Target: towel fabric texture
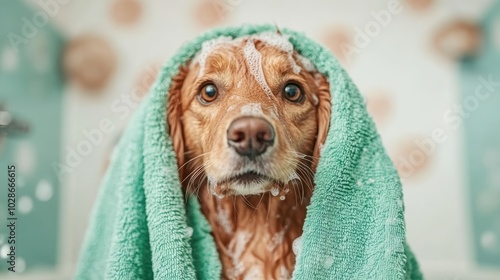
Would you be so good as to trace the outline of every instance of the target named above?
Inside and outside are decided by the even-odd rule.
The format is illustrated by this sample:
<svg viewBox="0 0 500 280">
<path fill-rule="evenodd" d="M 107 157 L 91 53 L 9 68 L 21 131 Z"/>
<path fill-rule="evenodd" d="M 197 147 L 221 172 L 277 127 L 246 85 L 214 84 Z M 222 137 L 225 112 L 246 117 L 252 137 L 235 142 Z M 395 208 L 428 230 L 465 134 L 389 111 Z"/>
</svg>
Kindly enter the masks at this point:
<svg viewBox="0 0 500 280">
<path fill-rule="evenodd" d="M 104 179 L 94 210 L 92 220 L 82 250 L 75 279 L 220 279 L 221 266 L 209 224 L 201 212 L 199 202 L 192 196 L 186 203 L 182 193 L 176 161 L 166 121 L 167 96 L 170 85 L 180 66 L 186 64 L 200 49 L 203 42 L 222 36 L 238 37 L 265 32 L 276 32 L 274 25 L 245 25 L 238 27 L 228 27 L 212 30 L 185 44 L 163 67 L 148 97 L 135 113 L 117 148 L 117 152 Z M 293 274 L 293 279 L 422 279 L 417 263 L 406 242 L 403 199 L 400 179 L 383 146 L 374 124 L 367 112 L 362 96 L 345 71 L 327 49 L 300 33 L 284 28 L 281 33 L 287 35 L 297 52 L 311 61 L 321 73 L 327 77 L 330 84 L 332 100 L 330 127 L 320 158 L 315 177 L 315 187 L 303 229 L 302 245 Z"/>
</svg>

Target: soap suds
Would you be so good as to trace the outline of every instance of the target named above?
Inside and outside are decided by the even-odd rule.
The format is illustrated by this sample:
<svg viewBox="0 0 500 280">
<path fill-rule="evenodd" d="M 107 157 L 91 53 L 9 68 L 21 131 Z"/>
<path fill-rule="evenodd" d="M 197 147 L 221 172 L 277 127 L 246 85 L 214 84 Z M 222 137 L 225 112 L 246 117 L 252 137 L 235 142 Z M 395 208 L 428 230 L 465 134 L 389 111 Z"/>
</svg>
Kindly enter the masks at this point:
<svg viewBox="0 0 500 280">
<path fill-rule="evenodd" d="M 287 280 L 291 279 L 291 276 L 288 270 L 287 270 L 285 266 L 280 266 L 280 275 L 279 280 Z"/>
<path fill-rule="evenodd" d="M 283 243 L 284 239 L 285 232 L 287 231 L 289 226 L 288 227 L 288 223 L 283 229 L 273 235 L 270 241 L 269 250 L 270 252 L 274 251 L 277 247 Z"/>
<path fill-rule="evenodd" d="M 242 106 L 240 111 L 242 115 L 253 116 L 261 116 L 263 113 L 261 106 L 261 104 L 257 103 L 250 103 L 243 106 Z"/>
<path fill-rule="evenodd" d="M 300 236 L 294 240 L 292 244 L 292 249 L 293 253 L 297 256 L 299 255 L 302 249 L 302 236 Z"/>
<path fill-rule="evenodd" d="M 258 267 L 252 267 L 248 273 L 245 276 L 244 280 L 251 280 L 264 279 L 264 278 L 261 272 Z"/>
<path fill-rule="evenodd" d="M 313 94 L 312 97 L 313 105 L 316 106 L 319 104 L 319 100 L 316 94 Z"/>
<path fill-rule="evenodd" d="M 256 39 L 260 40 L 269 45 L 281 50 L 287 54 L 289 62 L 292 66 L 292 69 L 295 74 L 300 74 L 301 68 L 297 63 L 293 57 L 293 52 L 294 50 L 292 45 L 289 40 L 289 36 L 272 32 L 266 32 L 256 35 L 252 36 Z"/>
<path fill-rule="evenodd" d="M 239 232 L 234 240 L 235 241 L 230 244 L 230 248 L 228 248 L 229 256 L 231 259 L 233 264 L 233 268 L 228 271 L 228 276 L 229 275 L 231 279 L 235 279 L 243 273 L 245 269 L 244 265 L 241 260 L 241 257 L 248 243 L 251 238 L 251 234 L 247 232 L 243 231 L 244 232 Z"/>
<path fill-rule="evenodd" d="M 296 60 L 294 57 L 294 49 L 293 45 L 289 40 L 290 36 L 273 32 L 262 33 L 240 37 L 236 39 L 226 36 L 222 36 L 202 43 L 201 50 L 194 59 L 190 66 L 194 65 L 197 61 L 199 68 L 198 78 L 204 74 L 205 70 L 206 61 L 209 55 L 217 48 L 224 45 L 237 46 L 241 44 L 243 40 L 247 40 L 243 48 L 243 53 L 250 72 L 269 98 L 275 98 L 265 78 L 262 62 L 262 56 L 255 46 L 255 40 L 259 40 L 270 46 L 274 47 L 286 53 L 290 64 L 294 73 L 299 74 L 302 68 L 297 62 L 301 64 L 306 71 L 312 72 L 317 70 L 310 60 L 300 55 L 296 55 Z M 313 95 L 313 103 L 317 106 L 317 96 Z M 243 85 L 240 80 L 236 86 L 237 90 Z M 318 77 L 314 80 L 318 86 L 320 83 Z M 277 117 L 279 115 L 277 111 L 272 113 Z"/>
<path fill-rule="evenodd" d="M 273 94 L 265 79 L 262 63 L 262 56 L 260 52 L 255 48 L 254 42 L 250 37 L 243 49 L 244 56 L 248 66 L 250 72 L 254 77 L 269 98 L 272 98 Z"/>
<path fill-rule="evenodd" d="M 294 172 L 288 177 L 290 178 L 288 178 L 286 183 L 288 183 L 293 180 L 297 179 L 301 179 L 300 178 L 296 172 Z M 306 156 L 304 155 L 298 155 L 300 156 Z M 303 158 L 305 157 L 301 157 Z"/>
<path fill-rule="evenodd" d="M 273 187 L 270 192 L 271 192 L 272 196 L 278 196 L 279 192 L 280 192 L 278 187 Z"/>
<path fill-rule="evenodd" d="M 198 77 L 200 77 L 204 74 L 206 62 L 206 60 L 211 53 L 218 47 L 222 45 L 231 42 L 233 39 L 230 37 L 226 36 L 222 36 L 216 38 L 212 40 L 206 41 L 202 43 L 201 51 L 199 53 L 196 57 L 194 61 L 199 63 L 199 70 Z M 191 64 L 194 65 L 195 63 Z"/>
<path fill-rule="evenodd" d="M 297 58 L 299 62 L 303 65 L 304 69 L 308 72 L 315 72 L 316 70 L 316 69 L 313 63 L 308 59 L 303 56 L 299 55 L 298 54 Z"/>
<path fill-rule="evenodd" d="M 217 202 L 217 214 L 216 219 L 219 224 L 222 228 L 227 234 L 232 234 L 233 232 L 233 225 L 228 214 L 226 210 L 222 209 L 222 208 L 218 199 Z"/>
</svg>

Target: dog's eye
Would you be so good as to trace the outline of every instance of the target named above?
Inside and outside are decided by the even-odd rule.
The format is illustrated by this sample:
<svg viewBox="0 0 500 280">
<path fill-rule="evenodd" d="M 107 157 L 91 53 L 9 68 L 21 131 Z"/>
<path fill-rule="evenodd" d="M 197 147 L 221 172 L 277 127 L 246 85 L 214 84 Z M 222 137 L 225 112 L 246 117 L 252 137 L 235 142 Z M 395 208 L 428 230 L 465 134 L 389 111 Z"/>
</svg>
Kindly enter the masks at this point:
<svg viewBox="0 0 500 280">
<path fill-rule="evenodd" d="M 292 102 L 299 102 L 303 100 L 303 93 L 301 89 L 298 85 L 293 83 L 290 83 L 286 85 L 283 90 L 283 94 L 286 99 Z"/>
<path fill-rule="evenodd" d="M 218 97 L 218 90 L 216 86 L 214 84 L 210 83 L 211 84 L 206 84 L 201 90 L 199 94 L 200 101 L 205 104 L 212 102 Z"/>
</svg>

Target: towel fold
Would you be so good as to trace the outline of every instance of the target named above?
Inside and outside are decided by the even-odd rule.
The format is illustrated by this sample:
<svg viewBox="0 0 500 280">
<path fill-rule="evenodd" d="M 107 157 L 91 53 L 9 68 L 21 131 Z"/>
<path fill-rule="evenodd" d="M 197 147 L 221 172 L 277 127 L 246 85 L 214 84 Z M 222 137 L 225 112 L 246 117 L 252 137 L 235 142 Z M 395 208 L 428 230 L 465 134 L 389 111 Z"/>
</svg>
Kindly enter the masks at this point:
<svg viewBox="0 0 500 280">
<path fill-rule="evenodd" d="M 185 44 L 163 67 L 149 95 L 134 115 L 118 146 L 117 151 L 103 182 L 94 210 L 93 216 L 80 257 L 75 279 L 220 279 L 221 266 L 209 224 L 201 212 L 197 198 L 190 198 L 186 205 L 181 189 L 176 160 L 166 122 L 167 94 L 173 78 L 181 65 L 185 65 L 200 49 L 203 42 L 222 36 L 238 37 L 264 32 L 275 32 L 274 25 L 245 25 L 240 27 L 223 28 L 210 31 Z M 404 206 L 401 185 L 398 174 L 386 153 L 372 120 L 367 113 L 363 99 L 358 90 L 339 63 L 327 49 L 300 33 L 285 28 L 282 33 L 287 35 L 295 50 L 314 64 L 317 70 L 326 76 L 330 84 L 332 100 L 330 127 L 326 141 L 322 148 L 319 162 L 315 176 L 315 187 L 304 224 L 301 249 L 293 273 L 293 279 L 422 279 L 417 263 L 405 240 Z"/>
</svg>

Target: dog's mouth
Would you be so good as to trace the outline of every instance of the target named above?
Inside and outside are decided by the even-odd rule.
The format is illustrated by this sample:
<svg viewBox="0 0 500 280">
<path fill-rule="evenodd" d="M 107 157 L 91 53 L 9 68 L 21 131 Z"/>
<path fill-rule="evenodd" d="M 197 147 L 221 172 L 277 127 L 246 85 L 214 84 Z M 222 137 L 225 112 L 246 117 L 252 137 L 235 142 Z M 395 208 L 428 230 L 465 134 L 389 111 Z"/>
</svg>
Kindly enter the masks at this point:
<svg viewBox="0 0 500 280">
<path fill-rule="evenodd" d="M 213 194 L 218 196 L 229 195 L 246 195 L 264 193 L 262 192 L 268 191 L 268 187 L 273 183 L 277 183 L 277 180 L 269 176 L 259 172 L 251 170 L 253 171 L 247 171 L 233 175 L 225 179 L 219 181 L 213 184 L 212 187 Z"/>
<path fill-rule="evenodd" d="M 238 174 L 222 181 L 219 183 L 226 184 L 230 184 L 247 185 L 260 184 L 272 181 L 274 180 L 270 177 L 266 175 L 259 173 L 255 171 L 249 171 L 239 174 Z"/>
</svg>

